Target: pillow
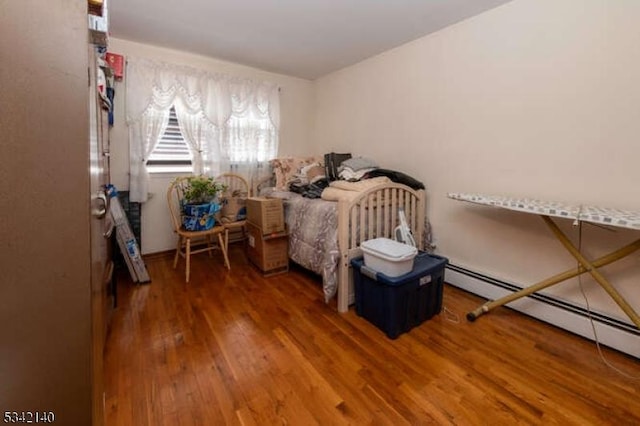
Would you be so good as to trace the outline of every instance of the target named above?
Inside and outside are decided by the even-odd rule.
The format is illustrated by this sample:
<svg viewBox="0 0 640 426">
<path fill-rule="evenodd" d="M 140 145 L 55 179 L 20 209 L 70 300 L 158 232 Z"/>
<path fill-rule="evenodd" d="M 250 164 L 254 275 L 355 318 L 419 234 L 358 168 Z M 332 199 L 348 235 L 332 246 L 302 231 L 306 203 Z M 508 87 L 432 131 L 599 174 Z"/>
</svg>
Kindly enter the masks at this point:
<svg viewBox="0 0 640 426">
<path fill-rule="evenodd" d="M 320 163 L 320 160 L 316 157 L 287 157 L 285 158 L 277 158 L 270 161 L 270 164 L 275 176 L 275 188 L 279 190 L 288 190 L 289 183 L 297 178 L 300 174 L 301 169 L 304 167 L 314 163 Z"/>
</svg>

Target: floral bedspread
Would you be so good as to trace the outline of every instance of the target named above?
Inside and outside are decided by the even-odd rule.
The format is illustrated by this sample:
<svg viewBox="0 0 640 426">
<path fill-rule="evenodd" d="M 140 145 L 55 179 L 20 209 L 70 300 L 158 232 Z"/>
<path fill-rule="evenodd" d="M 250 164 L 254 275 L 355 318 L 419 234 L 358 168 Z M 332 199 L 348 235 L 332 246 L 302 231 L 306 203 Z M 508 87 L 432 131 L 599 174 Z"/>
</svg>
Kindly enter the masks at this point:
<svg viewBox="0 0 640 426">
<path fill-rule="evenodd" d="M 289 233 L 289 258 L 298 264 L 322 276 L 325 301 L 329 301 L 337 293 L 339 252 L 337 237 L 337 202 L 306 198 L 296 193 L 273 190 L 262 194 L 283 199 L 285 220 Z"/>
</svg>

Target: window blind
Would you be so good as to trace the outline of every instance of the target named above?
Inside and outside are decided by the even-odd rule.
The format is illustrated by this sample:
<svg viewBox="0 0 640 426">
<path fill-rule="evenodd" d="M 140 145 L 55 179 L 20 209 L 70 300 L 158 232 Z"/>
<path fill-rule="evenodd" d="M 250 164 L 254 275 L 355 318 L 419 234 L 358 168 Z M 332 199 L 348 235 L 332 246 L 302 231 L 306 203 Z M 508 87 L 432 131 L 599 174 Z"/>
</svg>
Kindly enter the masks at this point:
<svg viewBox="0 0 640 426">
<path fill-rule="evenodd" d="M 158 144 L 149 157 L 147 165 L 155 169 L 155 166 L 191 166 L 191 157 L 188 146 L 183 139 L 178 122 L 174 107 L 171 107 L 170 112 L 168 125 Z"/>
</svg>

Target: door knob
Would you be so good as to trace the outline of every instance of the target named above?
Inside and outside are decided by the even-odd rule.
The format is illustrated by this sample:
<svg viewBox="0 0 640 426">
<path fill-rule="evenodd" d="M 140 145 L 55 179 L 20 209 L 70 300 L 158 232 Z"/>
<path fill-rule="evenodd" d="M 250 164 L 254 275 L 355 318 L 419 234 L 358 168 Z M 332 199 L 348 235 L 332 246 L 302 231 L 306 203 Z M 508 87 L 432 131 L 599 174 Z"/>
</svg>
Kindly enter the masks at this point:
<svg viewBox="0 0 640 426">
<path fill-rule="evenodd" d="M 100 204 L 98 208 L 92 210 L 92 213 L 96 218 L 101 219 L 105 217 L 107 213 L 108 207 L 109 202 L 107 196 L 104 191 L 100 190 L 96 192 L 94 199 Z"/>
</svg>

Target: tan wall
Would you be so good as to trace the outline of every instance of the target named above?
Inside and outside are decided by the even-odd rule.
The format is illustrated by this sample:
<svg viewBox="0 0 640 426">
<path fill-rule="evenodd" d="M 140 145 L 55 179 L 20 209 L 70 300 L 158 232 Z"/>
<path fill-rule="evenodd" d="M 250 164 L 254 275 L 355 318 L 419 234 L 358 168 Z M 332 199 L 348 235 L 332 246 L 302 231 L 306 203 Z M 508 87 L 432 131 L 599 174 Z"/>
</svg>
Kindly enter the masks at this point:
<svg viewBox="0 0 640 426">
<path fill-rule="evenodd" d="M 183 52 L 112 38 L 109 45 L 109 50 L 116 53 L 164 61 L 210 71 L 224 73 L 235 76 L 276 82 L 281 88 L 281 126 L 279 151 L 280 155 L 299 155 L 308 153 L 312 149 L 312 124 L 314 116 L 314 94 L 313 85 L 310 81 L 262 71 L 257 69 Z M 175 237 L 171 230 L 165 195 L 168 184 L 176 175 L 153 175 L 150 184 L 150 192 L 154 195 L 142 208 L 142 253 L 150 253 L 171 249 L 175 248 Z M 124 83 L 117 83 L 115 102 L 115 124 L 111 132 L 112 162 L 112 182 L 121 190 L 128 190 L 128 157 L 129 149 L 124 107 L 125 90 Z"/>
<path fill-rule="evenodd" d="M 428 208 L 438 252 L 450 258 L 452 263 L 505 280 L 526 285 L 576 265 L 536 216 L 478 207 L 448 199 L 447 192 L 473 192 L 500 194 L 640 210 L 639 183 L 640 88 L 639 79 L 640 2 L 633 0 L 518 0 L 317 80 L 316 151 L 348 151 L 378 160 L 382 166 L 406 172 L 425 182 L 428 188 Z M 637 232 L 620 230 L 614 233 L 585 225 L 582 241 L 584 252 L 591 258 L 638 237 Z M 637 310 L 640 304 L 637 280 L 640 269 L 638 253 L 627 261 L 603 269 Z M 627 318 L 590 278 L 582 278 L 593 308 L 621 318 Z M 547 290 L 557 296 L 585 305 L 575 281 Z M 561 226 L 577 241 L 578 231 L 565 220 Z"/>
</svg>

